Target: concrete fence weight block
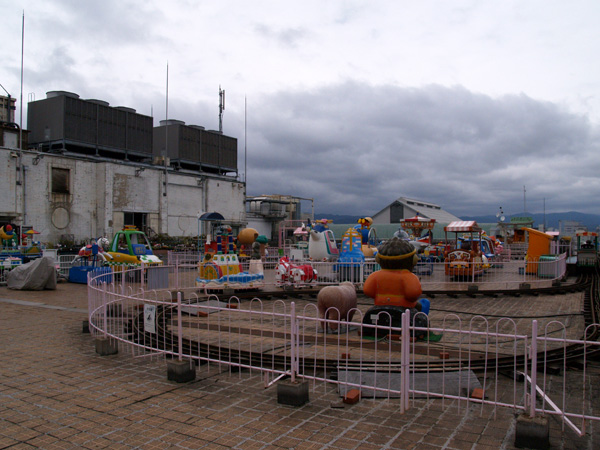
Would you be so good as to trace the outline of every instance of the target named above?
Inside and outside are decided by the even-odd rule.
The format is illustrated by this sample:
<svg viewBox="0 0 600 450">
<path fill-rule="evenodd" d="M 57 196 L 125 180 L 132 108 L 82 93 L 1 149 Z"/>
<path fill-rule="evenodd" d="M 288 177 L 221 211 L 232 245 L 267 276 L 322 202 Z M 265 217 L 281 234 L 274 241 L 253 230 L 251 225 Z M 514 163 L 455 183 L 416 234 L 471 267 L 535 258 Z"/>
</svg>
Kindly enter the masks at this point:
<svg viewBox="0 0 600 450">
<path fill-rule="evenodd" d="M 293 382 L 290 380 L 280 380 L 277 385 L 277 400 L 279 404 L 300 407 L 309 401 L 309 385 L 308 381 L 297 381 Z"/>
<path fill-rule="evenodd" d="M 174 381 L 178 383 L 184 383 L 189 382 L 195 380 L 196 373 L 195 371 L 195 367 L 190 360 L 172 360 L 167 362 L 167 377 L 169 381 Z"/>
<path fill-rule="evenodd" d="M 102 356 L 106 356 L 113 355 L 118 353 L 118 347 L 116 343 L 107 338 L 101 337 L 103 338 L 95 338 L 95 345 L 96 353 Z"/>
<path fill-rule="evenodd" d="M 545 450 L 550 448 L 549 435 L 549 427 L 548 418 L 537 416 L 533 418 L 526 414 L 522 414 L 517 417 L 514 446 L 518 448 L 539 449 Z"/>
</svg>

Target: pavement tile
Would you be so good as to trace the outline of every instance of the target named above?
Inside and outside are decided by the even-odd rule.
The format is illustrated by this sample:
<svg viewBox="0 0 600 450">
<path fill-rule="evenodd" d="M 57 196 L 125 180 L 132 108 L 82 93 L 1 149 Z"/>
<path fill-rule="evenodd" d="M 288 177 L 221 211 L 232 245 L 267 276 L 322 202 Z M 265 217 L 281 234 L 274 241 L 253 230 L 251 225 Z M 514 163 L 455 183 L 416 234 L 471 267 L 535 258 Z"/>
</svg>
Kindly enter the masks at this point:
<svg viewBox="0 0 600 450">
<path fill-rule="evenodd" d="M 0 341 L 4 344 L 0 353 L 0 448 L 86 449 L 158 449 L 173 448 L 244 449 L 313 449 L 336 448 L 427 450 L 434 449 L 463 450 L 514 449 L 514 410 L 497 407 L 495 418 L 493 408 L 473 406 L 448 400 L 413 399 L 409 410 L 401 415 L 399 399 L 363 399 L 356 405 L 332 408 L 341 401 L 335 386 L 311 383 L 310 402 L 302 407 L 295 408 L 277 404 L 275 388 L 264 389 L 260 373 L 230 373 L 227 367 L 214 364 L 199 367 L 194 383 L 178 384 L 167 380 L 164 362 L 156 359 L 135 358 L 125 351 L 109 357 L 101 357 L 95 353 L 93 337 L 81 333 L 81 323 L 86 314 L 4 303 L 0 302 Z M 596 422 L 588 425 L 588 435 L 580 438 L 568 429 L 563 434 L 561 421 L 554 418 L 551 422 L 551 440 L 553 447 L 565 449 L 593 448 L 599 442 Z M 70 307 L 87 308 L 86 287 L 78 294 L 56 298 L 52 292 L 44 293 L 54 304 L 69 303 Z M 585 394 L 600 397 L 600 378 L 594 374 Z M 0 299 L 40 294 L 8 291 L 0 286 Z M 511 384 L 498 392 L 505 398 L 512 398 Z M 28 339 L 16 339 L 23 334 Z"/>
</svg>

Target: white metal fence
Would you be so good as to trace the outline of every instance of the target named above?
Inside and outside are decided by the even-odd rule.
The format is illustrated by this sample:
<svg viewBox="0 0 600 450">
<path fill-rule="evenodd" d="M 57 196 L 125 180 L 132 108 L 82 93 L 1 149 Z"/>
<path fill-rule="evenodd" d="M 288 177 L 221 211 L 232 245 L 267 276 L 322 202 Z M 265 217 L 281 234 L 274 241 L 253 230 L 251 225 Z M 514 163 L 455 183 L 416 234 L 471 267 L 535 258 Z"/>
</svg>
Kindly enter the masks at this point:
<svg viewBox="0 0 600 450">
<path fill-rule="evenodd" d="M 323 382 L 336 384 L 342 397 L 355 388 L 365 398 L 397 398 L 403 411 L 411 407 L 411 401 L 422 397 L 457 401 L 465 406 L 475 404 L 485 407 L 508 407 L 531 415 L 546 414 L 560 416 L 564 424 L 583 436 L 588 421 L 600 419 L 592 407 L 589 389 L 600 381 L 587 372 L 589 357 L 600 350 L 597 340 L 568 339 L 564 322 L 551 322 L 538 331 L 538 320 L 531 320 L 529 333 L 518 327 L 512 318 L 500 318 L 493 324 L 478 315 L 467 323 L 451 313 L 433 326 L 419 327 L 412 325 L 408 312 L 402 313 L 400 322 L 378 316 L 373 324 L 364 324 L 361 310 L 356 310 L 352 322 L 321 319 L 315 304 L 308 304 L 299 310 L 295 301 L 255 299 L 241 302 L 236 296 L 221 302 L 216 296 L 200 299 L 191 292 L 185 296 L 175 290 L 145 289 L 150 273 L 137 268 L 128 274 L 104 275 L 89 281 L 89 327 L 95 336 L 110 338 L 133 357 L 180 358 L 203 364 L 214 364 L 245 369 L 263 374 L 266 387 L 285 376 L 310 381 L 316 393 Z M 571 359 L 566 357 L 575 351 L 579 352 L 580 371 L 570 371 Z M 552 379 L 550 365 L 563 374 Z M 127 278 L 139 280 L 137 285 L 123 282 Z M 585 331 L 584 336 L 592 336 L 595 325 Z M 323 328 L 336 329 L 335 333 L 324 333 Z M 552 384 L 552 395 L 547 394 Z"/>
<path fill-rule="evenodd" d="M 510 289 L 546 287 L 563 278 L 567 271 L 566 254 L 536 259 L 524 260 L 509 260 L 499 259 L 488 262 L 481 273 L 475 273 L 475 266 L 471 264 L 472 272 L 460 277 L 454 277 L 446 274 L 446 263 L 432 258 L 421 258 L 413 272 L 419 277 L 424 291 L 440 289 L 441 284 L 446 284 L 447 289 L 466 290 L 475 286 L 479 289 Z M 279 259 L 267 259 L 263 263 L 264 268 L 270 275 L 265 274 L 265 283 L 280 287 L 291 286 L 298 288 L 310 286 L 319 286 L 337 284 L 343 281 L 350 281 L 360 288 L 371 273 L 381 268 L 374 260 L 355 263 L 323 262 L 291 262 L 288 271 L 293 267 L 308 264 L 316 274 L 316 280 L 294 277 L 288 272 L 287 276 L 277 276 L 273 270 L 277 268 Z M 171 266 L 170 272 L 177 280 L 176 289 L 194 288 L 198 266 L 198 253 L 169 253 L 168 261 Z M 241 263 L 243 270 L 248 271 L 250 262 L 246 260 Z"/>
</svg>

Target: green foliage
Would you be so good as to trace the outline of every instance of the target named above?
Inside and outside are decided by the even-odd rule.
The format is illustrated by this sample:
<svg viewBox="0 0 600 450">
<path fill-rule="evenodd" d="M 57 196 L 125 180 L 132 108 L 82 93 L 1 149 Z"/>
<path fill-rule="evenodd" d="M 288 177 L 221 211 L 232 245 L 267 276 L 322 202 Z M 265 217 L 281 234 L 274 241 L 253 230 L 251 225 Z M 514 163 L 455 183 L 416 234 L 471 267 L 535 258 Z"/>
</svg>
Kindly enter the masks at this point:
<svg viewBox="0 0 600 450">
<path fill-rule="evenodd" d="M 174 250 L 180 251 L 187 250 L 196 250 L 198 243 L 198 236 L 188 236 L 174 237 L 167 234 L 157 234 L 150 239 L 151 244 L 153 249 Z M 204 236 L 200 237 L 204 239 Z"/>
</svg>

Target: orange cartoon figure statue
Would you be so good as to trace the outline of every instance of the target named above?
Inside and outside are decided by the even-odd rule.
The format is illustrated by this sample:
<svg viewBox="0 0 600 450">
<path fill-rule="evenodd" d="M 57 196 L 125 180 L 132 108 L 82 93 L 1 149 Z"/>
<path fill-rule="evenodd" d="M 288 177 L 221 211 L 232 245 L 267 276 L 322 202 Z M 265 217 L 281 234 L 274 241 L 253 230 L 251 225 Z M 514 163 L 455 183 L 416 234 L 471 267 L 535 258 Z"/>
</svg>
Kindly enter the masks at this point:
<svg viewBox="0 0 600 450">
<path fill-rule="evenodd" d="M 418 278 L 412 271 L 418 260 L 415 249 L 408 241 L 395 237 L 380 245 L 376 258 L 382 269 L 371 274 L 364 283 L 363 290 L 364 294 L 374 299 L 375 306 L 369 309 L 364 316 L 363 324 L 384 326 L 401 327 L 401 314 L 408 309 L 411 313 L 411 325 L 416 315 L 418 319 L 414 326 L 427 326 L 426 315 L 429 311 L 429 300 L 420 298 L 422 294 L 421 284 Z M 388 334 L 387 330 L 363 327 L 363 336 L 381 338 Z"/>
</svg>

